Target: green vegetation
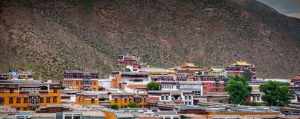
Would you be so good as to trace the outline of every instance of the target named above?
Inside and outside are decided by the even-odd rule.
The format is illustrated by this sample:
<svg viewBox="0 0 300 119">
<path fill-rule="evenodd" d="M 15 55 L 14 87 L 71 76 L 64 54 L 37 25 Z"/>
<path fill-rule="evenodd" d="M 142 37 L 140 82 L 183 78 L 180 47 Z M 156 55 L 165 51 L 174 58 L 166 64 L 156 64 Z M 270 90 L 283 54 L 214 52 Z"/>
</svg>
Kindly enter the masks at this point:
<svg viewBox="0 0 300 119">
<path fill-rule="evenodd" d="M 81 5 L 83 6 L 84 10 L 88 13 L 90 13 L 92 10 L 93 9 L 95 0 L 66 0 L 65 2 L 69 4 L 74 6 Z"/>
<path fill-rule="evenodd" d="M 234 104 L 244 104 L 245 102 L 246 97 L 250 95 L 251 89 L 251 88 L 248 83 L 246 78 L 244 77 L 234 76 L 236 77 L 230 77 L 228 83 L 225 88 L 225 89 L 228 93 L 230 97 L 229 98 L 230 102 Z"/>
<path fill-rule="evenodd" d="M 197 105 L 200 105 L 198 106 L 204 107 L 208 107 L 208 104 L 204 103 L 201 103 Z"/>
<path fill-rule="evenodd" d="M 115 104 L 114 104 L 110 106 L 112 107 L 110 108 L 117 110 L 119 109 L 119 106 Z"/>
<path fill-rule="evenodd" d="M 180 115 L 180 119 L 189 119 L 191 118 L 183 115 Z"/>
<path fill-rule="evenodd" d="M 153 82 L 148 83 L 147 85 L 147 89 L 150 90 L 159 90 L 160 89 L 160 85 L 158 83 L 151 81 Z"/>
<path fill-rule="evenodd" d="M 249 81 L 250 80 L 251 80 L 253 74 L 252 74 L 250 70 L 245 70 L 242 74 L 244 78 L 245 76 L 245 79 Z"/>
<path fill-rule="evenodd" d="M 274 81 L 269 81 L 264 84 L 260 86 L 260 91 L 264 93 L 263 97 L 262 95 L 262 100 L 267 104 L 265 105 L 272 106 L 284 106 L 290 103 L 290 100 L 292 95 L 288 87 L 288 85 L 287 83 L 283 83 Z"/>
<path fill-rule="evenodd" d="M 32 1 L 30 0 L 17 0 L 14 2 L 16 2 L 18 6 L 31 7 L 32 7 Z"/>
<path fill-rule="evenodd" d="M 83 5 L 85 10 L 86 10 L 87 13 L 90 13 L 92 10 L 94 6 L 94 0 L 80 0 Z"/>
<path fill-rule="evenodd" d="M 129 108 L 137 108 L 138 106 L 138 104 L 132 101 L 130 101 L 128 105 Z"/>
<path fill-rule="evenodd" d="M 266 104 L 262 102 L 245 102 L 245 105 L 254 106 L 264 106 Z"/>
</svg>

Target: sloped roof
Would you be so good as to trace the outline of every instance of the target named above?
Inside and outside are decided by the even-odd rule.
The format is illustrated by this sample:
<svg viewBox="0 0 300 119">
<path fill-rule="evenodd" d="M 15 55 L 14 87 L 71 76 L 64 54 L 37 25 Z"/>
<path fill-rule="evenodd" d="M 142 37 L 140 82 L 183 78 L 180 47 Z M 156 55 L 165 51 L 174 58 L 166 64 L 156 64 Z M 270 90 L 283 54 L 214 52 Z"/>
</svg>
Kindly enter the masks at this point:
<svg viewBox="0 0 300 119">
<path fill-rule="evenodd" d="M 297 81 L 295 80 L 300 81 L 300 74 L 299 74 L 293 78 L 292 77 L 292 81 Z"/>
<path fill-rule="evenodd" d="M 180 66 L 183 67 L 198 67 L 193 63 L 186 63 L 188 62 L 184 63 Z"/>
<path fill-rule="evenodd" d="M 128 84 L 127 86 L 128 88 L 137 89 L 145 89 L 146 87 L 146 85 L 132 84 Z"/>
<path fill-rule="evenodd" d="M 231 65 L 237 65 L 248 66 L 253 65 L 245 61 L 240 60 L 238 61 L 237 61 Z"/>
<path fill-rule="evenodd" d="M 141 68 L 140 71 L 144 72 L 148 72 L 152 74 L 159 73 L 175 73 L 175 71 L 171 69 L 157 68 L 152 67 L 150 68 Z"/>
</svg>

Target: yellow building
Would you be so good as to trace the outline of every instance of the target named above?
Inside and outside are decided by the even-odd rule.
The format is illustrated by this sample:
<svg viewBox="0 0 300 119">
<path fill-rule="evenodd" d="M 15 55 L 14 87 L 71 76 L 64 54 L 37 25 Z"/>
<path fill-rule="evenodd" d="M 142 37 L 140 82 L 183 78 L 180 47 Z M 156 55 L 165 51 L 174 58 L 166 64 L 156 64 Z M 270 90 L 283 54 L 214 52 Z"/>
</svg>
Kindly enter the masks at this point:
<svg viewBox="0 0 300 119">
<path fill-rule="evenodd" d="M 78 90 L 88 90 L 97 91 L 101 88 L 100 87 L 98 79 L 98 73 L 92 72 L 84 72 L 77 70 L 68 70 L 64 72 L 64 75 L 63 86 L 69 89 Z"/>
<path fill-rule="evenodd" d="M 112 75 L 113 79 L 112 77 L 111 87 L 114 88 L 121 88 L 122 86 L 121 87 L 122 77 L 121 72 L 112 72 Z"/>
<path fill-rule="evenodd" d="M 61 85 L 57 83 L 43 83 L 39 81 L 33 80 L 0 80 L 0 105 L 7 106 L 14 108 L 17 110 L 34 110 L 40 107 L 42 107 L 53 104 L 59 104 L 61 103 L 61 99 L 60 94 Z"/>
<path fill-rule="evenodd" d="M 109 106 L 109 103 L 108 92 L 92 91 L 84 91 L 76 95 L 76 104 L 83 105 L 83 106 L 92 105 L 96 105 Z"/>
<path fill-rule="evenodd" d="M 116 105 L 121 108 L 126 108 L 130 102 L 132 102 L 136 103 L 138 107 L 144 107 L 148 104 L 146 104 L 146 99 L 147 95 L 137 95 L 126 93 L 112 93 L 112 95 L 111 93 L 109 97 L 110 101 L 111 106 L 112 105 Z"/>
</svg>

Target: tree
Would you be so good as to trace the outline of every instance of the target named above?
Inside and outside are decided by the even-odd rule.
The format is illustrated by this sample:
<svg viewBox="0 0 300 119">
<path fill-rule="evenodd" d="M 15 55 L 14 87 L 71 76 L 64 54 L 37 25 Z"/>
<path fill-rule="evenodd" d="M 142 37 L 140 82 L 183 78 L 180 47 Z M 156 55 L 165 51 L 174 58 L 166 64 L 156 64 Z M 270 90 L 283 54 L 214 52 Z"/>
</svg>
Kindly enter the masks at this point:
<svg viewBox="0 0 300 119">
<path fill-rule="evenodd" d="M 132 101 L 130 101 L 128 105 L 129 108 L 137 108 L 138 106 L 138 104 Z"/>
<path fill-rule="evenodd" d="M 147 84 L 147 89 L 150 90 L 159 90 L 160 89 L 160 85 L 156 82 L 153 81 Z"/>
<path fill-rule="evenodd" d="M 115 104 L 111 105 L 112 110 L 113 109 L 117 109 L 115 110 L 119 109 L 119 106 Z"/>
<path fill-rule="evenodd" d="M 231 103 L 236 104 L 243 104 L 245 101 L 246 97 L 250 95 L 251 91 L 251 88 L 248 83 L 246 78 L 237 76 L 233 76 L 235 77 L 229 77 L 229 80 L 225 88 L 225 89 L 228 93 L 229 95 L 229 99 Z"/>
<path fill-rule="evenodd" d="M 245 79 L 250 80 L 252 79 L 253 74 L 249 69 L 245 69 L 243 73 L 242 74 L 243 77 L 245 77 Z"/>
<path fill-rule="evenodd" d="M 291 100 L 292 94 L 290 90 L 289 91 L 288 83 L 283 83 L 275 81 L 269 81 L 260 86 L 260 91 L 264 93 L 262 97 L 262 100 L 269 106 L 284 106 L 290 103 L 290 98 Z"/>
</svg>

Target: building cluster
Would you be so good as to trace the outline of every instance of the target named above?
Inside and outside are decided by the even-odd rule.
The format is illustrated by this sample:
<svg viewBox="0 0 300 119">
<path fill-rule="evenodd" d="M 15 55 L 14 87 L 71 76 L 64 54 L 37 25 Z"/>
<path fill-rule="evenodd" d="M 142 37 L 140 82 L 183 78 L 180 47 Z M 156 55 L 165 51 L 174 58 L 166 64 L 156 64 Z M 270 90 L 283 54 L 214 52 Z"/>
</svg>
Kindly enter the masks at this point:
<svg viewBox="0 0 300 119">
<path fill-rule="evenodd" d="M 16 72 L 4 73 L 0 75 L 0 107 L 8 119 L 12 116 L 8 113 L 13 113 L 15 117 L 18 116 L 26 118 L 52 118 L 52 117 L 65 119 L 106 118 L 149 118 L 180 119 L 184 116 L 192 118 L 259 118 L 274 118 L 279 116 L 279 112 L 269 107 L 253 107 L 233 106 L 227 104 L 229 97 L 225 90 L 226 83 L 230 76 L 244 76 L 249 79 L 249 83 L 252 88 L 251 94 L 247 99 L 248 102 L 262 102 L 261 98 L 263 94 L 259 91 L 259 85 L 269 80 L 281 80 L 279 79 L 260 79 L 256 77 L 256 66 L 241 60 L 227 66 L 217 67 L 201 67 L 197 66 L 192 63 L 183 63 L 182 65 L 171 68 L 159 68 L 146 66 L 140 62 L 136 56 L 126 55 L 118 57 L 117 62 L 124 69 L 120 71 L 112 71 L 108 79 L 100 79 L 97 72 L 76 70 L 64 70 L 64 80 L 41 81 L 39 80 L 33 80 L 31 72 Z M 282 80 L 292 84 L 290 89 L 294 91 L 295 97 L 294 102 L 299 103 L 300 97 L 300 75 L 293 78 L 290 82 L 286 80 Z M 159 90 L 149 90 L 147 86 L 150 82 L 154 82 L 159 85 Z M 297 104 L 295 104 L 294 110 L 298 109 Z M 290 113 L 290 109 L 285 111 Z M 111 110 L 113 108 L 120 110 Z"/>
</svg>

